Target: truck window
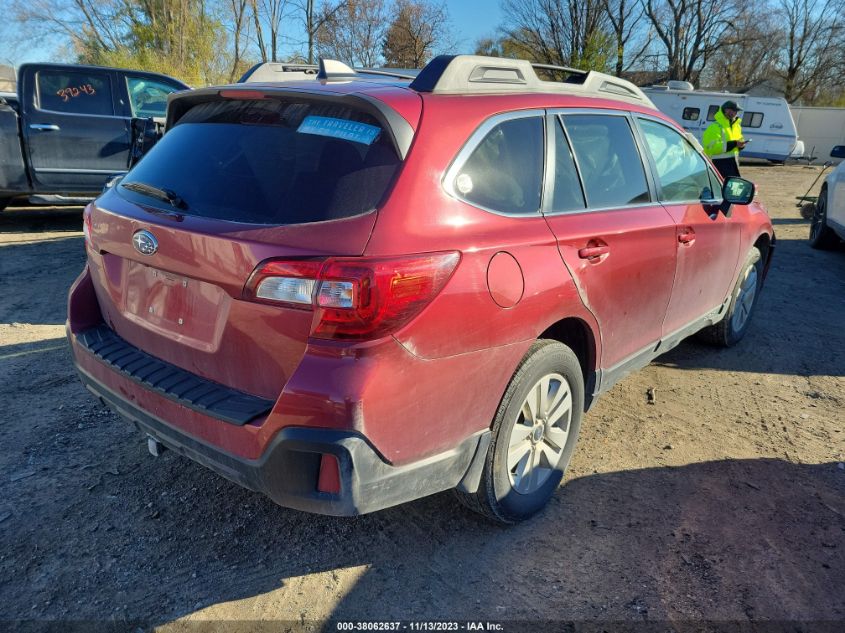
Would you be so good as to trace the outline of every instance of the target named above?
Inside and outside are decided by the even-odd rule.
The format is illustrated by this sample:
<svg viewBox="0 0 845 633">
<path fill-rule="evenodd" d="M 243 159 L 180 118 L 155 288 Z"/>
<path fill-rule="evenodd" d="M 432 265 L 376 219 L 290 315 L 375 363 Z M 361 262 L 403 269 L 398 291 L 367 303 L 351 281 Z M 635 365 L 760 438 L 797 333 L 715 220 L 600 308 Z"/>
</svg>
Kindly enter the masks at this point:
<svg viewBox="0 0 845 633">
<path fill-rule="evenodd" d="M 181 89 L 173 85 L 143 77 L 137 77 L 127 76 L 127 85 L 133 116 L 145 118 L 154 117 L 164 117 L 166 114 L 167 98 L 169 94 L 179 91 Z"/>
<path fill-rule="evenodd" d="M 682 116 L 683 120 L 698 121 L 700 114 L 700 109 L 691 107 L 684 108 Z"/>
<path fill-rule="evenodd" d="M 764 114 L 759 112 L 746 112 L 742 114 L 742 123 L 743 127 L 752 128 L 757 128 L 761 127 L 763 122 Z"/>
<path fill-rule="evenodd" d="M 69 114 L 96 115 L 114 115 L 114 109 L 109 75 L 105 73 L 59 70 L 42 70 L 37 72 L 37 93 L 38 105 L 40 109 Z"/>
<path fill-rule="evenodd" d="M 576 114 L 562 117 L 575 154 L 584 184 L 588 205 L 592 208 L 610 208 L 648 202 L 650 197 L 643 164 L 627 119 L 621 116 Z"/>
</svg>

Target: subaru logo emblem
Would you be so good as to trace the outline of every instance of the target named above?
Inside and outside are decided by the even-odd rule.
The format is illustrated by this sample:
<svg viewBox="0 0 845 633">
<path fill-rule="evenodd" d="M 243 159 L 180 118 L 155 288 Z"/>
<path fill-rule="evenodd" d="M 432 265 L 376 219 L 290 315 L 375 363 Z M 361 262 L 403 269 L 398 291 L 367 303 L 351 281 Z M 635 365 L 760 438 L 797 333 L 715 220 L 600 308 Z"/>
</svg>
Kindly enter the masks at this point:
<svg viewBox="0 0 845 633">
<path fill-rule="evenodd" d="M 152 255 L 158 250 L 158 244 L 157 240 L 153 234 L 146 230 L 139 230 L 133 234 L 132 242 L 136 250 L 140 253 L 147 256 Z"/>
</svg>

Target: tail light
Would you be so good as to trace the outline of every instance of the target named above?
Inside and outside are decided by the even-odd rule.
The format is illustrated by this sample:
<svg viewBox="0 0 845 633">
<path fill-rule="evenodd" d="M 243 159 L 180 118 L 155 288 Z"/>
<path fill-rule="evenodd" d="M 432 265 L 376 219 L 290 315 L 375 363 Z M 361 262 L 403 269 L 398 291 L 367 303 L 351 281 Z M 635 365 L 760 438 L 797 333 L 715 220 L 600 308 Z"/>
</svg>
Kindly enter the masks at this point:
<svg viewBox="0 0 845 633">
<path fill-rule="evenodd" d="M 384 336 L 399 329 L 415 317 L 442 289 L 453 273 L 460 259 L 460 253 L 452 251 L 386 258 L 342 258 L 291 260 L 268 260 L 258 265 L 245 286 L 243 298 L 259 302 L 313 310 L 315 314 L 311 335 L 317 338 L 332 339 L 370 339 Z"/>
</svg>

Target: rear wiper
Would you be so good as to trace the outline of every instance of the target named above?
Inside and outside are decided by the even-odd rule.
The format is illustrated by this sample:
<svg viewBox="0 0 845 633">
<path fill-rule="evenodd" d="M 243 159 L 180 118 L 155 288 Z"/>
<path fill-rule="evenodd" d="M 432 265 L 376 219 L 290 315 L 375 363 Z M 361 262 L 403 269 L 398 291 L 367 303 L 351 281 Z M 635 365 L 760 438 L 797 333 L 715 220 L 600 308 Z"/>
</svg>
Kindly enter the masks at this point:
<svg viewBox="0 0 845 633">
<path fill-rule="evenodd" d="M 129 190 L 137 192 L 170 204 L 172 207 L 180 209 L 187 209 L 188 205 L 180 196 L 171 190 L 157 187 L 152 185 L 140 182 L 128 182 L 130 183 L 121 182 L 120 186 Z"/>
</svg>

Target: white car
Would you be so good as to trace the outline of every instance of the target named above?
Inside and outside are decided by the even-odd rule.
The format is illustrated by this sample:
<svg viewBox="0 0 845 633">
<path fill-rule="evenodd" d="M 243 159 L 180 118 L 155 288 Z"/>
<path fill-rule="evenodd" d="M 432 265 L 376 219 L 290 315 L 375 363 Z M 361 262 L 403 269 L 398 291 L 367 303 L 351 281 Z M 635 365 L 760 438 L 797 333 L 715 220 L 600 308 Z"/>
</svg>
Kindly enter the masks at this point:
<svg viewBox="0 0 845 633">
<path fill-rule="evenodd" d="M 811 247 L 818 249 L 828 249 L 838 245 L 840 240 L 845 240 L 845 161 L 843 161 L 827 177 L 822 187 L 812 219 L 809 238 Z M 832 158 L 845 158 L 845 145 L 838 145 L 833 148 L 830 154 Z"/>
</svg>

